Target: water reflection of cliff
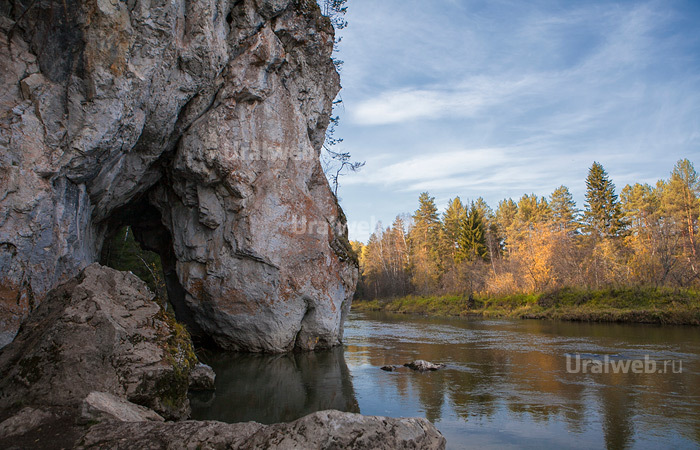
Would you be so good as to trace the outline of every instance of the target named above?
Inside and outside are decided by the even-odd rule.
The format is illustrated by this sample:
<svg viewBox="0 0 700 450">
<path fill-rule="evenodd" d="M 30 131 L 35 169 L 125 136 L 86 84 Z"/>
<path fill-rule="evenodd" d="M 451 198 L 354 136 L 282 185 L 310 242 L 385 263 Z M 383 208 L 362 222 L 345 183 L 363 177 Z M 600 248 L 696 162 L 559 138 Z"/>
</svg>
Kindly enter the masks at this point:
<svg viewBox="0 0 700 450">
<path fill-rule="evenodd" d="M 335 409 L 348 412 L 360 412 L 349 373 L 341 348 L 336 348 L 329 351 L 274 355 L 240 354 L 214 354 L 204 358 L 216 371 L 216 391 L 212 393 L 196 393 L 191 396 L 192 417 L 201 420 L 216 420 L 230 422 L 256 421 L 262 423 L 289 422 L 312 412 L 328 409 Z"/>
</svg>

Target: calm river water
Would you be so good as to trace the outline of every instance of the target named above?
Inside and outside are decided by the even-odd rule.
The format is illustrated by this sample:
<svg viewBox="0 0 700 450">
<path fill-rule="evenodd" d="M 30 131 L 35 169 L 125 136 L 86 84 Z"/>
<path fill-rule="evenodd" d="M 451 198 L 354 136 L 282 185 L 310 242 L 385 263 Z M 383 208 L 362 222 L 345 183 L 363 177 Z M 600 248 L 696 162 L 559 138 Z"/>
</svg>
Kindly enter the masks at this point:
<svg viewBox="0 0 700 450">
<path fill-rule="evenodd" d="M 345 326 L 345 347 L 326 352 L 272 356 L 208 354 L 202 358 L 217 371 L 216 394 L 200 394 L 192 396 L 193 418 L 233 422 L 253 420 L 264 423 L 290 421 L 317 410 L 332 409 L 393 417 L 424 416 L 434 423 L 446 437 L 450 448 L 700 448 L 700 328 L 534 321 L 440 319 L 353 312 Z M 401 364 L 417 359 L 446 363 L 448 367 L 438 372 L 418 373 L 405 370 L 384 373 L 379 367 L 388 364 Z"/>
</svg>

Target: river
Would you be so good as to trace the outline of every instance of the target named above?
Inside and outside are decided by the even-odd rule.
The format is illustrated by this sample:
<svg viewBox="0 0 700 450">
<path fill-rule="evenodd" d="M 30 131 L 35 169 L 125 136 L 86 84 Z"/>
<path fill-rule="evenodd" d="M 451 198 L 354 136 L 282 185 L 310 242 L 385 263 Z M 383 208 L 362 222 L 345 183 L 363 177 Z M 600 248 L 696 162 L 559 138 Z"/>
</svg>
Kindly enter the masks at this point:
<svg viewBox="0 0 700 450">
<path fill-rule="evenodd" d="M 523 320 L 442 319 L 372 313 L 351 313 L 345 327 L 345 346 L 331 351 L 273 356 L 206 353 L 201 357 L 217 372 L 217 391 L 213 394 L 203 393 L 192 395 L 193 418 L 235 422 L 253 420 L 264 423 L 290 421 L 317 410 L 330 409 L 396 417 L 423 416 L 433 422 L 447 439 L 449 448 L 700 448 L 700 328 L 627 324 L 600 324 Z M 417 359 L 448 364 L 445 369 L 435 372 L 419 373 L 404 369 L 394 372 L 381 371 L 382 365 L 404 363 Z"/>
</svg>

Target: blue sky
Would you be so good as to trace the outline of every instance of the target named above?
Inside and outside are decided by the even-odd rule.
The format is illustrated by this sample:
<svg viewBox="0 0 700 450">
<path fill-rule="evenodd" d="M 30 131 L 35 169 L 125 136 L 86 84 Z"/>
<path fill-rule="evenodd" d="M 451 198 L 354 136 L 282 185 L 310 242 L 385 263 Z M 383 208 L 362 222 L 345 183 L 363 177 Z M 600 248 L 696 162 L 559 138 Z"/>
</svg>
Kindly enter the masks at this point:
<svg viewBox="0 0 700 450">
<path fill-rule="evenodd" d="M 348 28 L 343 31 L 338 57 L 345 61 L 341 72 L 343 105 L 337 135 L 345 140 L 339 147 L 367 165 L 358 173 L 341 178 L 340 197 L 349 221 L 350 238 L 366 241 L 377 220 L 389 225 L 397 214 L 414 212 L 420 192 L 429 191 L 442 211 L 448 200 L 458 195 L 464 200 L 482 197 L 495 209 L 500 199 L 531 193 L 547 196 L 560 184 L 568 186 L 582 209 L 586 174 L 594 160 L 603 164 L 619 191 L 626 183 L 655 181 L 667 177 L 676 161 L 685 157 L 700 165 L 700 1 L 586 1 L 348 0 Z"/>
</svg>

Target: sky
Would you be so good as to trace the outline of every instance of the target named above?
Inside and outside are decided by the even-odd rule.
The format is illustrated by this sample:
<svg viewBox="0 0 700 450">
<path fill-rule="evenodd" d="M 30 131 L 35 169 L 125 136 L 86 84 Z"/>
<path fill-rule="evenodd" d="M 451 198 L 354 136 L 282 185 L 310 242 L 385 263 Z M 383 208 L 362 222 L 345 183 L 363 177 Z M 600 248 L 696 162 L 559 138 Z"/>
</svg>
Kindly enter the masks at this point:
<svg viewBox="0 0 700 450">
<path fill-rule="evenodd" d="M 343 32 L 336 57 L 342 60 L 340 122 L 335 136 L 344 139 L 338 148 L 367 163 L 361 171 L 341 177 L 339 197 L 348 218 L 350 239 L 366 242 L 378 222 L 390 226 L 396 215 L 415 211 L 420 192 L 428 191 L 442 212 L 450 199 L 459 196 L 464 201 L 483 197 L 494 210 L 502 199 L 512 197 L 515 201 L 527 192 L 546 197 L 559 185 L 567 186 L 583 209 L 587 173 L 594 160 L 602 164 L 619 191 L 628 183 L 653 183 L 668 176 L 677 160 L 687 157 L 700 169 L 700 1 L 594 1 L 348 0 L 347 27 Z"/>
</svg>

